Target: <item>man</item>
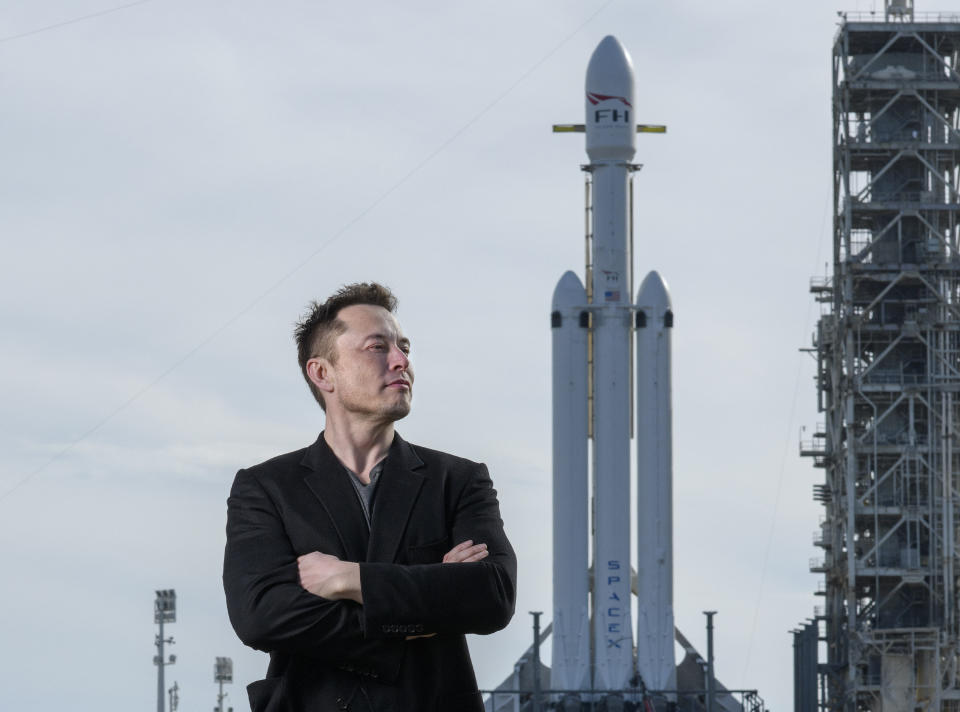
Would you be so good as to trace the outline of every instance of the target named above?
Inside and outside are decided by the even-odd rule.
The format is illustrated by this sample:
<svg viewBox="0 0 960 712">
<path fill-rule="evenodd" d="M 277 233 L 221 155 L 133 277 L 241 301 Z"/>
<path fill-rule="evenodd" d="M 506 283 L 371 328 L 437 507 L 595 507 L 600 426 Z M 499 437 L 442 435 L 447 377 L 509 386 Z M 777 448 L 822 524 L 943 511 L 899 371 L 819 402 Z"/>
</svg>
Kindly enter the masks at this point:
<svg viewBox="0 0 960 712">
<path fill-rule="evenodd" d="M 326 415 L 326 427 L 313 445 L 238 472 L 228 502 L 227 540 L 223 576 L 229 616 L 242 642 L 271 654 L 267 677 L 247 686 L 253 712 L 322 712 L 337 710 L 364 712 L 453 712 L 483 710 L 464 634 L 493 632 L 506 626 L 515 608 L 516 557 L 504 533 L 495 491 L 484 465 L 405 442 L 394 430 L 394 422 L 409 413 L 413 386 L 409 343 L 394 316 L 397 300 L 379 284 L 354 284 L 343 288 L 321 305 L 316 302 L 296 330 L 300 369 Z"/>
</svg>

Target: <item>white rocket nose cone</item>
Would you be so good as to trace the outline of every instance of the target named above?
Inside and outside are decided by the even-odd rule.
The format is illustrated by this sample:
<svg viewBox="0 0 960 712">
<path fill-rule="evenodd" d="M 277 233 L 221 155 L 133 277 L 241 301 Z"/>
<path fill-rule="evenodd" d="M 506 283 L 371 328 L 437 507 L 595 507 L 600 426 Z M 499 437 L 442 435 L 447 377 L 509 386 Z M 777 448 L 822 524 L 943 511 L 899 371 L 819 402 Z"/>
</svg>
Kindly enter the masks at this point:
<svg viewBox="0 0 960 712">
<path fill-rule="evenodd" d="M 554 310 L 574 306 L 579 306 L 586 303 L 586 296 L 585 289 L 578 275 L 572 271 L 567 270 L 561 278 L 555 288 L 552 301 L 552 307 Z"/>
<path fill-rule="evenodd" d="M 586 77 L 586 92 L 632 99 L 634 83 L 632 60 L 626 50 L 616 37 L 608 34 L 598 45 L 594 51 L 589 62 Z"/>
<path fill-rule="evenodd" d="M 648 273 L 642 282 L 638 292 L 636 303 L 639 307 L 650 310 L 655 314 L 661 314 L 671 309 L 671 302 L 668 287 L 658 272 L 654 270 Z"/>
<path fill-rule="evenodd" d="M 587 69 L 585 86 L 586 132 L 586 149 L 592 161 L 629 161 L 635 153 L 636 131 L 634 78 L 632 62 L 626 50 L 614 36 L 607 36 L 599 44 L 592 55 Z"/>
</svg>

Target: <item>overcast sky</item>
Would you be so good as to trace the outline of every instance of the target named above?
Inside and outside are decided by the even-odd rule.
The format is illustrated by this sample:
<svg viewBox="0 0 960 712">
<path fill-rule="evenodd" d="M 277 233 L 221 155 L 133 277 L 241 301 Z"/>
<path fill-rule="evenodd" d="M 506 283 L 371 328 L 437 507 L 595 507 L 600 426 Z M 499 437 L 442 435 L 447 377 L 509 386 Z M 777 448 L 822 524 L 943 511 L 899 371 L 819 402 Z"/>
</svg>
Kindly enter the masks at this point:
<svg viewBox="0 0 960 712">
<path fill-rule="evenodd" d="M 555 283 L 567 268 L 583 274 L 583 136 L 551 134 L 551 123 L 583 121 L 583 73 L 601 37 L 614 33 L 634 56 L 639 121 L 668 124 L 668 134 L 638 137 L 636 196 L 636 279 L 657 268 L 671 287 L 674 308 L 676 622 L 705 651 L 704 609 L 717 609 L 717 673 L 727 687 L 756 688 L 776 712 L 792 706 L 792 627 L 812 614 L 816 577 L 807 571 L 819 512 L 810 495 L 823 474 L 798 457 L 799 430 L 817 423 L 812 359 L 797 349 L 809 345 L 817 314 L 807 288 L 830 257 L 830 51 L 838 10 L 870 10 L 877 2 L 765 2 L 761 0 L 390 2 L 152 0 L 69 24 L 59 24 L 117 6 L 104 0 L 3 3 L 0 15 L 0 367 L 0 685 L 5 710 L 126 712 L 155 704 L 153 591 L 175 587 L 180 601 L 168 684 L 178 680 L 183 712 L 214 706 L 213 658 L 230 655 L 235 662 L 234 708 L 246 708 L 244 685 L 263 676 L 267 658 L 240 645 L 226 618 L 220 579 L 226 495 L 236 469 L 313 442 L 324 423 L 297 370 L 291 330 L 306 303 L 352 281 L 378 279 L 396 290 L 418 377 L 414 410 L 398 429 L 409 440 L 489 463 L 520 564 L 518 613 L 506 632 L 470 640 L 481 687 L 499 684 L 531 639 L 529 610 L 551 611 L 549 302 Z"/>
</svg>

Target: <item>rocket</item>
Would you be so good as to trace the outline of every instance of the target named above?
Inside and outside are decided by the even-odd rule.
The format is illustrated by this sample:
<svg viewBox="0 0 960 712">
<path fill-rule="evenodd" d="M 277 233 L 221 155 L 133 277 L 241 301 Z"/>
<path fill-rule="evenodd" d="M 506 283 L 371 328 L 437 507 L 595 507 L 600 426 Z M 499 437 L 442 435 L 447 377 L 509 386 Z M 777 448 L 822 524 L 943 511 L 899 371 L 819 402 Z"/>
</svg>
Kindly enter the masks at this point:
<svg viewBox="0 0 960 712">
<path fill-rule="evenodd" d="M 592 220 L 586 285 L 572 272 L 564 273 L 554 292 L 552 310 L 554 610 L 551 688 L 558 690 L 599 690 L 613 694 L 636 686 L 638 672 L 648 690 L 674 687 L 672 588 L 672 553 L 669 330 L 672 326 L 669 295 L 660 276 L 652 272 L 633 300 L 630 194 L 637 131 L 633 66 L 627 51 L 613 35 L 601 40 L 588 63 L 585 91 L 585 126 L 572 128 L 586 133 Z M 637 513 L 639 530 L 637 582 L 642 589 L 637 634 L 639 657 L 635 659 L 631 607 L 630 499 L 634 337 L 636 348 L 637 439 L 639 474 Z M 588 575 L 588 543 L 593 543 L 592 577 Z M 588 512 L 588 480 L 592 475 L 592 508 Z"/>
</svg>

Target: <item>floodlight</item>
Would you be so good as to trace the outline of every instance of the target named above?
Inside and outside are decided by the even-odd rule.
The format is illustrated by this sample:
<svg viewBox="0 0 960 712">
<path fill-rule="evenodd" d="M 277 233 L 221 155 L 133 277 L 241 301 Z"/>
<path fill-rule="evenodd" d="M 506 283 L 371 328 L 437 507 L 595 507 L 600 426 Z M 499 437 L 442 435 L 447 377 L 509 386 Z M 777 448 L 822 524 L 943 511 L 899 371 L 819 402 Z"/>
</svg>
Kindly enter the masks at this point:
<svg viewBox="0 0 960 712">
<path fill-rule="evenodd" d="M 232 659 L 228 657 L 216 657 L 214 675 L 214 681 L 217 682 L 232 683 Z"/>
<path fill-rule="evenodd" d="M 171 589 L 165 590 L 157 590 L 155 602 L 155 622 L 175 622 L 176 618 L 176 595 L 175 590 Z"/>
</svg>

